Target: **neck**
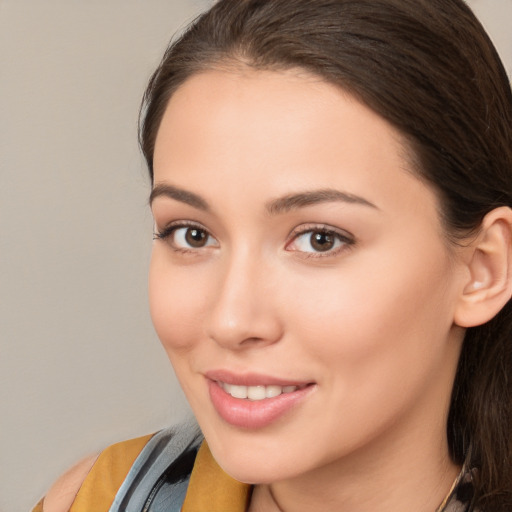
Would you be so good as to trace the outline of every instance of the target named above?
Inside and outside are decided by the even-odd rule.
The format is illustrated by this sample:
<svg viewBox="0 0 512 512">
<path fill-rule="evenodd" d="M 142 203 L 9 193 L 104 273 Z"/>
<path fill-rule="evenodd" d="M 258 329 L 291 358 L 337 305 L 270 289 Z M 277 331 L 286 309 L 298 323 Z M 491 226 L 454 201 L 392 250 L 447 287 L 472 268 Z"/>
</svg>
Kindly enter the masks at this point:
<svg viewBox="0 0 512 512">
<path fill-rule="evenodd" d="M 394 433 L 394 439 L 382 438 L 372 446 L 367 446 L 362 450 L 325 465 L 312 472 L 284 481 L 255 486 L 249 512 L 308 512 L 318 509 L 320 502 L 324 512 L 403 512 L 435 512 L 448 494 L 461 469 L 449 459 L 446 436 L 441 426 L 426 429 L 424 424 L 418 426 L 422 439 L 410 429 L 405 433 Z"/>
</svg>

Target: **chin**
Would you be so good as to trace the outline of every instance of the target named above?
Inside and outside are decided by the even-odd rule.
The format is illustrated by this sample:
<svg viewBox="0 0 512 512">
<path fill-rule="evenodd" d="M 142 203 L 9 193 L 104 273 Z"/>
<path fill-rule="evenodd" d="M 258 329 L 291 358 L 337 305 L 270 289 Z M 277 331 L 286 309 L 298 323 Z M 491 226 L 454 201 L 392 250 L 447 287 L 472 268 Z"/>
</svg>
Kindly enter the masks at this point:
<svg viewBox="0 0 512 512">
<path fill-rule="evenodd" d="M 260 464 L 253 460 L 240 461 L 231 459 L 227 461 L 217 461 L 224 471 L 233 478 L 240 482 L 253 485 L 264 484 L 268 484 L 294 477 L 297 474 L 290 474 L 285 467 L 279 467 L 279 461 L 273 460 L 271 465 L 266 462 Z"/>
<path fill-rule="evenodd" d="M 249 433 L 240 437 L 227 433 L 226 437 L 229 441 L 223 440 L 217 430 L 212 436 L 208 436 L 208 432 L 204 432 L 213 456 L 221 468 L 229 475 L 238 481 L 249 484 L 267 484 L 295 477 L 308 470 L 304 466 L 304 459 L 296 454 L 302 450 L 294 450 L 291 446 L 286 451 L 286 443 L 282 440 L 278 442 L 270 442 L 266 436 L 259 436 L 254 433 Z"/>
</svg>

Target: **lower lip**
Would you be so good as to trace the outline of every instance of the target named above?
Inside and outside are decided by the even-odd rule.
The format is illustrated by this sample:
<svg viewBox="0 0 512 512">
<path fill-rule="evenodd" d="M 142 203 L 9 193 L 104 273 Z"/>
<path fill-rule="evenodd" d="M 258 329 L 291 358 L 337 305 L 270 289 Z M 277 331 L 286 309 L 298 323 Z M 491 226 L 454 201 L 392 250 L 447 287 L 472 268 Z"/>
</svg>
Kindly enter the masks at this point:
<svg viewBox="0 0 512 512">
<path fill-rule="evenodd" d="M 316 386 L 310 385 L 304 388 L 288 393 L 283 393 L 276 397 L 253 401 L 246 399 L 238 399 L 233 397 L 228 393 L 215 381 L 208 380 L 210 398 L 217 412 L 223 420 L 232 425 L 237 427 L 249 429 L 257 429 L 265 427 L 269 425 L 285 414 L 299 404 Z"/>
</svg>

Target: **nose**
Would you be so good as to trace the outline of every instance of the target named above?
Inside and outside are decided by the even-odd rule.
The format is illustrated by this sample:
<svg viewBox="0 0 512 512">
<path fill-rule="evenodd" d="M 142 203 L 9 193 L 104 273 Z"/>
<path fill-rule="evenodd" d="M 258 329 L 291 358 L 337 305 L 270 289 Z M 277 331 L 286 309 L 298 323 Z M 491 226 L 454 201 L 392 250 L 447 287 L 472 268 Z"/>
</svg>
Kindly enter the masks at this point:
<svg viewBox="0 0 512 512">
<path fill-rule="evenodd" d="M 253 258 L 248 255 L 240 255 L 225 262 L 216 282 L 216 289 L 212 296 L 210 312 L 207 324 L 207 335 L 219 345 L 232 350 L 239 350 L 257 346 L 266 346 L 279 341 L 283 334 L 283 328 L 282 323 L 275 300 L 277 283 L 270 268 L 262 263 L 261 258 Z"/>
</svg>

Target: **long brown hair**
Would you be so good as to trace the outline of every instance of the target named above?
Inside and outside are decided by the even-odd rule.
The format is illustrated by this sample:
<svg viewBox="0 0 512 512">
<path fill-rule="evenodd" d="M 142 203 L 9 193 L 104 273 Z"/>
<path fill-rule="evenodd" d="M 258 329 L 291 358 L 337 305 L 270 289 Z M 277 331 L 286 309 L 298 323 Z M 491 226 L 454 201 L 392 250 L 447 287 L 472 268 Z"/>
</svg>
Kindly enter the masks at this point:
<svg viewBox="0 0 512 512">
<path fill-rule="evenodd" d="M 437 190 L 442 206 L 441 213 L 448 237 L 455 243 L 479 226 L 484 215 L 497 206 L 512 206 L 512 95 L 506 72 L 488 36 L 467 5 L 461 0 L 220 0 L 194 22 L 179 39 L 170 45 L 148 85 L 141 110 L 140 142 L 152 178 L 153 152 L 157 132 L 170 95 L 192 74 L 227 65 L 247 65 L 257 69 L 303 68 L 348 91 L 400 130 L 410 145 L 417 173 Z M 510 301 L 492 321 L 467 331 L 455 380 L 447 428 L 451 457 L 461 465 L 467 457 L 478 470 L 475 479 L 475 503 L 487 512 L 512 510 L 512 309 Z"/>
</svg>

